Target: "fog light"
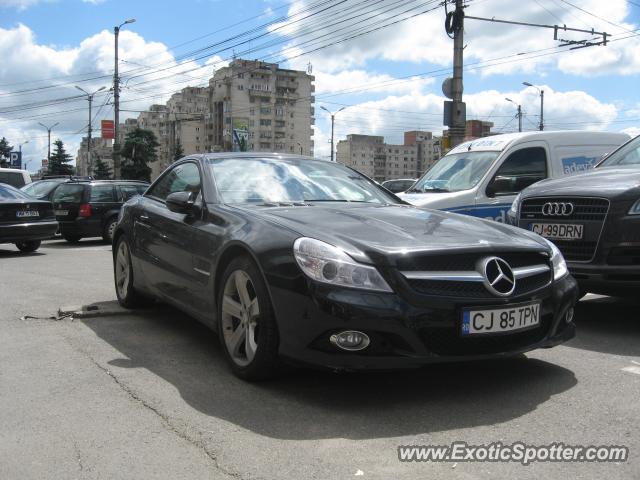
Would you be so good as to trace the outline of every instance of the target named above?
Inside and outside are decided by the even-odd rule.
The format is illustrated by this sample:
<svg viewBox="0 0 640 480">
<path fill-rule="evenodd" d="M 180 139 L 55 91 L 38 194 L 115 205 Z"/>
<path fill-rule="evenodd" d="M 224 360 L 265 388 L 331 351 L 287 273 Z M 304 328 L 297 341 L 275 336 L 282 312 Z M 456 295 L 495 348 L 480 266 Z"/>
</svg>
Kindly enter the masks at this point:
<svg viewBox="0 0 640 480">
<path fill-rule="evenodd" d="M 330 340 L 331 343 L 344 350 L 351 351 L 357 351 L 365 349 L 370 343 L 370 339 L 365 333 L 357 331 L 344 331 L 331 335 Z"/>
<path fill-rule="evenodd" d="M 565 319 L 566 323 L 570 323 L 573 320 L 574 316 L 574 308 L 572 307 L 568 309 L 565 315 Z"/>
</svg>

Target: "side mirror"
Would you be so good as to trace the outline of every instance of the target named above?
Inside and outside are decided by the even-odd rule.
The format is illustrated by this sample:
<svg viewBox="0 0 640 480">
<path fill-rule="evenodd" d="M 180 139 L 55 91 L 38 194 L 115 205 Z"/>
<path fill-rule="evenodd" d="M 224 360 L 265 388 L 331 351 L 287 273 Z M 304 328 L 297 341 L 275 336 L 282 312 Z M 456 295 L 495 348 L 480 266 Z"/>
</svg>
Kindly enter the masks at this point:
<svg viewBox="0 0 640 480">
<path fill-rule="evenodd" d="M 167 208 L 171 211 L 175 213 L 187 214 L 192 212 L 194 204 L 194 200 L 192 198 L 192 193 L 187 191 L 180 192 L 174 192 L 167 196 L 166 201 Z"/>
<path fill-rule="evenodd" d="M 493 179 L 491 183 L 487 186 L 486 191 L 487 196 L 492 197 L 500 195 L 506 195 L 514 193 L 514 177 L 506 177 L 498 176 Z"/>
</svg>

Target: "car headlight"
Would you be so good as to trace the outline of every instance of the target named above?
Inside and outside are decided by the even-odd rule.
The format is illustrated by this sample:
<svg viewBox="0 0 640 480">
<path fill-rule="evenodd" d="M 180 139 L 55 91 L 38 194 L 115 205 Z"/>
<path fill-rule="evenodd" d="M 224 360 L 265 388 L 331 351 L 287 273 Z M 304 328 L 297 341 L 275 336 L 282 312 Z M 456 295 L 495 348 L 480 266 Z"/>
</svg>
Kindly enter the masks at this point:
<svg viewBox="0 0 640 480">
<path fill-rule="evenodd" d="M 521 199 L 522 193 L 519 193 L 515 198 L 510 208 L 509 212 L 512 216 L 517 217 Z"/>
<path fill-rule="evenodd" d="M 630 215 L 640 215 L 640 199 L 637 201 L 636 201 L 630 209 L 628 213 Z"/>
<path fill-rule="evenodd" d="M 384 279 L 374 267 L 358 263 L 337 247 L 315 239 L 303 237 L 297 239 L 294 243 L 294 256 L 298 264 L 305 274 L 314 280 L 334 285 L 377 291 L 393 292 Z"/>
<path fill-rule="evenodd" d="M 560 279 L 568 274 L 568 270 L 567 265 L 562 254 L 556 245 L 550 241 L 545 239 L 551 248 L 552 252 L 551 259 L 554 275 L 554 280 Z"/>
</svg>

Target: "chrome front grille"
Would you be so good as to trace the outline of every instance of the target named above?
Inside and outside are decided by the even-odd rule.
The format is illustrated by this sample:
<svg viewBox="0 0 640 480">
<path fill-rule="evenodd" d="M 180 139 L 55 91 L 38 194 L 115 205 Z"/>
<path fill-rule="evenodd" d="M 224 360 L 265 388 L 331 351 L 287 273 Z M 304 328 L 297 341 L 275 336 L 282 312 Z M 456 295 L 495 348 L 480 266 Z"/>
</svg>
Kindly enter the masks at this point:
<svg viewBox="0 0 640 480">
<path fill-rule="evenodd" d="M 507 261 L 511 267 L 516 281 L 515 289 L 511 295 L 513 297 L 529 294 L 547 286 L 552 282 L 552 273 L 547 254 L 539 252 L 527 252 L 517 253 L 512 252 L 503 254 L 496 253 L 486 254 L 443 255 L 419 258 L 413 265 L 412 269 L 401 269 L 410 265 L 408 259 L 402 262 L 400 273 L 414 292 L 425 295 L 478 299 L 498 298 L 486 286 L 486 279 L 479 265 L 483 258 L 495 256 Z M 428 266 L 432 267 L 427 270 L 417 270 L 415 266 Z"/>
</svg>

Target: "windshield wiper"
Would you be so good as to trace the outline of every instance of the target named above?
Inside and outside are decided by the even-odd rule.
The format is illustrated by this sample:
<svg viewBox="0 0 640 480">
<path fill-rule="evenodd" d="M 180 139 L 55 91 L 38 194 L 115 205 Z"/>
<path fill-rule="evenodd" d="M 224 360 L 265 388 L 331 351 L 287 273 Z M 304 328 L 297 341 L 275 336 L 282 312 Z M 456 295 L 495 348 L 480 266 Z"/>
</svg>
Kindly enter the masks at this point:
<svg viewBox="0 0 640 480">
<path fill-rule="evenodd" d="M 338 202 L 359 203 L 375 203 L 363 200 L 358 200 L 336 199 L 304 199 L 304 202 Z"/>
<path fill-rule="evenodd" d="M 405 193 L 432 193 L 430 192 L 437 193 L 446 193 L 450 192 L 450 190 L 443 188 L 437 188 L 433 187 L 435 188 L 426 188 L 423 190 L 417 188 L 413 188 L 406 191 Z"/>
</svg>

